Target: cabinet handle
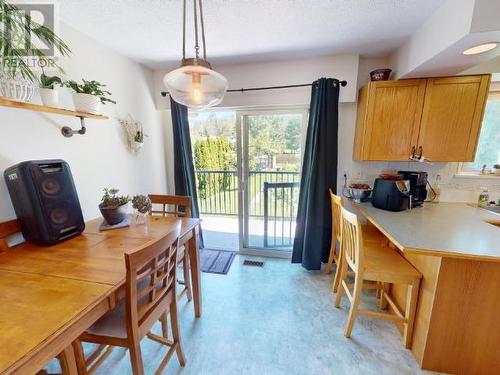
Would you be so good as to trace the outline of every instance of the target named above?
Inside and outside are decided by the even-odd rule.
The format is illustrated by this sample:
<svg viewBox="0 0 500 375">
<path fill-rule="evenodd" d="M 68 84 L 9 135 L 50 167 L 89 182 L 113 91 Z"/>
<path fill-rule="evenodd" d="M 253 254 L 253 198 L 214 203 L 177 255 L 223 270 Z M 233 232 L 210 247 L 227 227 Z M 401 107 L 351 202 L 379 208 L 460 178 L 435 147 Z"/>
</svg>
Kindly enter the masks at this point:
<svg viewBox="0 0 500 375">
<path fill-rule="evenodd" d="M 416 146 L 412 146 L 410 157 L 410 159 L 414 159 L 415 157 L 416 150 Z"/>
<path fill-rule="evenodd" d="M 419 146 L 418 151 L 419 153 L 417 158 L 420 159 L 422 158 L 423 154 L 423 147 L 421 146 Z"/>
</svg>

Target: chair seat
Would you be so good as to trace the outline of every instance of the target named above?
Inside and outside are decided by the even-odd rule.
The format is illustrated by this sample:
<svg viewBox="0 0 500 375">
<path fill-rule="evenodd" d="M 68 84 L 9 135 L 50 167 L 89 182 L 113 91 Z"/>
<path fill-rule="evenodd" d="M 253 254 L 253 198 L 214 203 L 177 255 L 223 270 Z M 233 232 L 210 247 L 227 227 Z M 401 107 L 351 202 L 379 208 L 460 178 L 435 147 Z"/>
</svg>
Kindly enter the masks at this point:
<svg viewBox="0 0 500 375">
<path fill-rule="evenodd" d="M 389 283 L 410 283 L 417 279 L 421 279 L 423 275 L 408 262 L 395 250 L 387 247 L 368 245 L 364 246 L 365 253 L 364 258 L 364 279 Z"/>
<path fill-rule="evenodd" d="M 127 337 L 126 315 L 125 310 L 125 302 L 123 298 L 115 308 L 109 311 L 98 320 L 90 327 L 84 333 L 96 336 L 100 336 L 111 337 L 121 339 L 126 339 Z"/>
</svg>

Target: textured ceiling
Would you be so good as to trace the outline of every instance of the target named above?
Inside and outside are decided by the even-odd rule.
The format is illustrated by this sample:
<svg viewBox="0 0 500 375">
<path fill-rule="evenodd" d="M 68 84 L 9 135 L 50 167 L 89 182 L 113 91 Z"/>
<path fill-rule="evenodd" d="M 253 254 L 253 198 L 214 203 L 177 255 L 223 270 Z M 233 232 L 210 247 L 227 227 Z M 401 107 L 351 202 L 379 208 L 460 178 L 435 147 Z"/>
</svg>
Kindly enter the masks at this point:
<svg viewBox="0 0 500 375">
<path fill-rule="evenodd" d="M 365 56 L 384 56 L 396 48 L 424 22 L 434 10 L 442 4 L 443 0 L 203 0 L 209 60 L 217 63 L 271 60 L 285 58 L 347 53 L 358 53 Z M 182 0 L 54 0 L 58 3 L 61 20 L 119 52 L 153 68 L 159 68 L 179 61 L 181 53 L 182 9 Z M 187 53 L 192 54 L 192 39 L 188 39 Z M 188 10 L 192 10 L 192 0 L 188 0 Z"/>
</svg>

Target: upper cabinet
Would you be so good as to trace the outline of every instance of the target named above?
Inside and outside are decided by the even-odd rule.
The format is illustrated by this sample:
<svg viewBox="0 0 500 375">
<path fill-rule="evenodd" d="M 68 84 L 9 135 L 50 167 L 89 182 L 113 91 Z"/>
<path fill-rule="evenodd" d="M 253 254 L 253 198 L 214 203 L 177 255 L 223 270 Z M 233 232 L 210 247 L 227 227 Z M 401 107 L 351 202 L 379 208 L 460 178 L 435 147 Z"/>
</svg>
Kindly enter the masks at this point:
<svg viewBox="0 0 500 375">
<path fill-rule="evenodd" d="M 489 87 L 490 75 L 481 75 L 426 79 L 418 79 L 370 82 L 360 90 L 354 148 L 354 160 L 372 160 L 405 161 L 412 155 L 418 156 L 422 153 L 427 158 L 433 161 L 473 161 L 483 114 Z"/>
</svg>

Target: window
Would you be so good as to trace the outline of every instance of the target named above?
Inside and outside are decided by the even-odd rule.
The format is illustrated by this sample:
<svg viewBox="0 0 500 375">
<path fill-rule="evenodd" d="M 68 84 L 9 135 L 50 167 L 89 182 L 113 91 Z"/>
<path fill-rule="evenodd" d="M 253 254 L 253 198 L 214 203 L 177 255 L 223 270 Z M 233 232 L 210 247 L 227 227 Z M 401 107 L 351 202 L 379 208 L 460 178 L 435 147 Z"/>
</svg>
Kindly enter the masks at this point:
<svg viewBox="0 0 500 375">
<path fill-rule="evenodd" d="M 463 163 L 461 169 L 464 174 L 477 174 L 481 172 L 484 165 L 486 165 L 486 172 L 491 171 L 494 164 L 500 164 L 500 91 L 490 92 L 487 102 L 477 149 L 476 156 L 474 162 Z"/>
</svg>

